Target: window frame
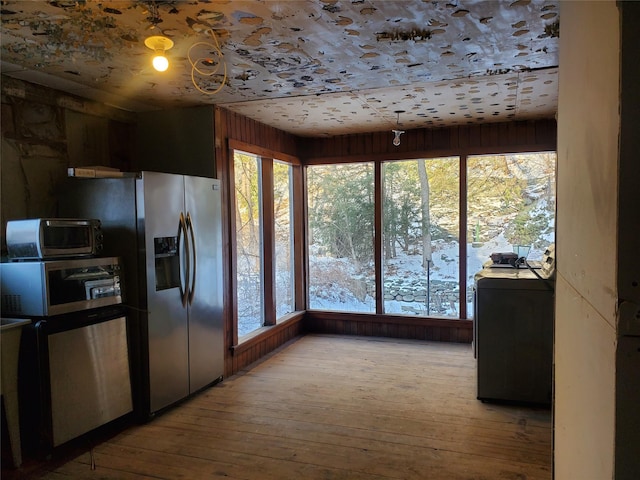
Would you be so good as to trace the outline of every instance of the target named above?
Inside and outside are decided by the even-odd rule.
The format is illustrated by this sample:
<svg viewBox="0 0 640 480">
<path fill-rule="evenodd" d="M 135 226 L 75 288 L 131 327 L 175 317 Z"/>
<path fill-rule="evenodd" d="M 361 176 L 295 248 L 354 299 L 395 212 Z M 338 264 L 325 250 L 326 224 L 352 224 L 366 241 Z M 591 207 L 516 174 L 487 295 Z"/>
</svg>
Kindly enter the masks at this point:
<svg viewBox="0 0 640 480">
<path fill-rule="evenodd" d="M 236 171 L 236 153 L 249 157 L 255 164 L 255 172 L 258 191 L 258 201 L 257 210 L 259 230 L 258 228 L 259 242 L 260 268 L 259 272 L 260 290 L 259 308 L 260 312 L 260 326 L 247 334 L 248 335 L 265 325 L 265 297 L 264 286 L 265 282 L 264 241 L 264 225 L 263 200 L 262 163 L 260 157 L 242 150 L 235 150 L 232 155 L 233 171 L 230 190 L 233 199 L 231 206 L 231 217 L 233 221 L 234 242 L 233 263 L 233 267 L 235 286 L 233 294 L 235 309 L 235 326 L 239 336 L 240 325 L 239 306 L 238 274 L 239 270 L 237 208 L 236 184 L 237 180 L 235 175 Z"/>
<path fill-rule="evenodd" d="M 290 237 L 288 240 L 288 253 L 290 257 L 290 268 L 288 272 L 290 286 L 291 302 L 292 311 L 284 314 L 278 318 L 278 304 L 275 305 L 276 311 L 276 324 L 278 319 L 288 315 L 296 310 L 295 306 L 296 280 L 295 262 L 296 258 L 295 253 L 295 244 L 294 240 L 295 236 L 295 207 L 293 203 L 294 197 L 294 169 L 291 164 L 275 158 L 272 163 L 274 170 L 277 165 L 286 165 L 287 173 L 288 217 Z M 274 292 L 276 302 L 278 301 L 279 293 L 277 286 L 278 280 L 278 240 L 274 237 L 274 245 L 275 249 L 274 262 L 275 285 Z M 277 229 L 275 214 L 275 195 L 274 197 L 274 235 Z M 274 193 L 276 188 L 275 175 L 274 171 Z"/>
<path fill-rule="evenodd" d="M 465 300 L 467 296 L 467 224 L 468 210 L 467 206 L 468 196 L 467 188 L 468 158 L 481 155 L 503 155 L 549 153 L 557 154 L 557 150 L 546 148 L 538 148 L 506 149 L 451 150 L 426 152 L 407 152 L 391 156 L 383 155 L 359 156 L 352 158 L 347 156 L 337 160 L 312 159 L 304 164 L 305 172 L 307 167 L 321 165 L 329 165 L 339 163 L 374 163 L 374 194 L 375 198 L 374 215 L 374 267 L 375 271 L 376 307 L 375 313 L 367 314 L 382 318 L 400 317 L 409 319 L 414 318 L 418 320 L 432 320 L 446 322 L 471 322 L 472 318 Z M 458 253 L 459 261 L 459 304 L 460 314 L 458 318 L 431 316 L 418 316 L 384 313 L 383 282 L 383 203 L 384 197 L 382 185 L 383 170 L 383 164 L 388 162 L 410 160 L 440 158 L 443 157 L 457 157 L 459 161 L 459 249 Z M 314 309 L 309 309 L 313 314 L 321 319 L 325 314 L 338 315 L 355 318 L 353 313 L 349 312 L 329 311 Z M 305 208 L 304 221 L 306 230 L 308 227 L 308 216 Z M 305 242 L 305 263 L 308 264 L 308 254 Z"/>
<path fill-rule="evenodd" d="M 373 221 L 373 232 L 372 241 L 374 249 L 373 259 L 374 265 L 373 274 L 377 280 L 378 270 L 377 256 L 375 252 L 377 249 L 377 231 L 378 225 L 376 224 L 378 204 L 376 184 L 376 180 L 379 169 L 375 161 L 359 161 L 357 162 L 339 162 L 323 164 L 306 165 L 304 169 L 305 173 L 305 209 L 304 222 L 306 234 L 305 237 L 304 252 L 305 266 L 307 274 L 306 280 L 305 303 L 309 311 L 317 311 L 330 312 L 338 314 L 373 315 L 379 314 L 378 305 L 378 298 L 381 296 L 376 293 L 374 300 L 374 307 L 373 311 L 324 310 L 320 309 L 310 308 L 311 302 L 310 294 L 309 290 L 312 284 L 310 277 L 311 271 L 308 240 L 310 238 L 309 229 L 309 213 L 308 186 L 308 167 L 342 165 L 357 165 L 370 164 L 373 172 L 373 176 L 372 181 L 374 202 Z M 378 282 L 376 281 L 376 290 L 378 287 Z"/>
<path fill-rule="evenodd" d="M 382 241 L 380 262 L 382 266 L 381 288 L 384 288 L 384 257 L 385 253 L 384 238 L 384 222 L 385 200 L 384 196 L 385 188 L 385 166 L 393 163 L 410 162 L 424 162 L 426 167 L 428 161 L 447 161 L 452 163 L 453 167 L 457 166 L 458 174 L 458 188 L 456 192 L 458 198 L 457 207 L 458 224 L 456 233 L 460 243 L 466 239 L 465 233 L 460 231 L 462 223 L 460 219 L 461 214 L 462 202 L 460 198 L 462 194 L 462 184 L 459 179 L 461 172 L 461 159 L 459 155 L 448 155 L 444 156 L 426 156 L 418 158 L 404 159 L 396 159 L 385 161 L 381 161 L 381 180 L 380 189 L 382 193 L 381 206 L 381 243 Z M 435 318 L 450 320 L 460 320 L 465 319 L 462 315 L 466 315 L 466 309 L 463 313 L 462 307 L 463 299 L 462 294 L 467 295 L 460 287 L 460 279 L 458 279 L 458 299 L 460 316 L 456 317 L 442 315 Z M 422 315 L 412 315 L 386 311 L 384 296 L 386 292 L 383 290 L 380 311 L 384 315 L 399 315 L 417 318 L 431 318 L 432 314 Z M 460 256 L 462 249 L 459 248 L 457 261 L 458 265 L 457 273 L 460 275 L 462 271 L 459 264 L 466 259 Z M 430 212 L 433 204 L 430 200 L 429 208 Z M 429 191 L 433 193 L 431 185 Z"/>
<path fill-rule="evenodd" d="M 460 315 L 459 319 L 429 316 L 425 317 L 383 313 L 382 281 L 383 277 L 382 253 L 382 163 L 396 160 L 407 160 L 448 156 L 457 156 L 460 163 L 460 207 L 460 244 L 459 259 L 466 259 L 467 229 L 467 158 L 476 155 L 502 155 L 532 153 L 553 153 L 557 155 L 557 150 L 550 145 L 528 145 L 523 148 L 467 148 L 361 155 L 326 158 L 309 158 L 302 162 L 298 157 L 249 144 L 239 140 L 228 139 L 227 150 L 232 160 L 234 149 L 258 156 L 264 160 L 288 163 L 293 167 L 292 176 L 293 208 L 294 224 L 293 229 L 295 292 L 294 312 L 284 316 L 269 326 L 265 326 L 243 337 L 241 344 L 238 339 L 236 295 L 228 295 L 230 323 L 227 332 L 233 352 L 242 345 L 243 349 L 275 325 L 283 325 L 291 321 L 297 321 L 307 314 L 312 322 L 335 319 L 355 320 L 376 318 L 378 322 L 388 323 L 388 328 L 413 328 L 409 325 L 428 325 L 444 328 L 458 324 L 470 325 L 473 321 L 469 316 L 466 302 L 460 301 Z M 319 310 L 307 310 L 308 283 L 307 230 L 307 200 L 306 167 L 312 165 L 373 162 L 374 166 L 375 197 L 374 240 L 374 264 L 376 287 L 376 312 L 367 315 Z M 231 292 L 237 289 L 236 276 L 235 215 L 230 215 L 229 279 Z M 467 261 L 459 261 L 460 299 L 466 298 L 468 289 L 465 281 L 467 274 Z M 225 176 L 229 181 L 234 179 L 233 161 L 227 163 Z M 235 193 L 233 188 L 229 188 L 229 205 L 235 205 Z M 267 189 L 271 195 L 274 191 Z"/>
<path fill-rule="evenodd" d="M 262 291 L 264 306 L 263 326 L 239 338 L 238 333 L 238 308 L 236 295 L 231 295 L 232 346 L 237 346 L 255 337 L 265 330 L 304 313 L 307 285 L 304 264 L 304 238 L 303 205 L 304 199 L 303 172 L 300 160 L 296 157 L 235 140 L 229 139 L 228 149 L 230 158 L 228 176 L 230 183 L 229 194 L 230 206 L 234 212 L 236 201 L 234 184 L 235 174 L 234 160 L 236 151 L 255 156 L 260 164 L 261 200 L 260 206 L 262 245 Z M 293 204 L 292 247 L 294 278 L 298 279 L 294 287 L 294 311 L 278 319 L 276 311 L 275 248 L 276 250 L 274 215 L 274 180 L 273 165 L 277 161 L 292 166 L 291 179 L 291 203 Z M 230 273 L 231 287 L 235 293 L 237 289 L 237 254 L 236 221 L 235 214 L 230 214 Z"/>
</svg>

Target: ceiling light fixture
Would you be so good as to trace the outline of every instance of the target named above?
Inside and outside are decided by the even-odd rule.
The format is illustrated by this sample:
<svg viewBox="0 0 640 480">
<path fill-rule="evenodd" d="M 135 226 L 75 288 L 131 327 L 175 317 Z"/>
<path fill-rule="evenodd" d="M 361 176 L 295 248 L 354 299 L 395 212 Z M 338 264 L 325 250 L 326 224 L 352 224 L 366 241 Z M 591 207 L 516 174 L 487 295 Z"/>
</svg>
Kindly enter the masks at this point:
<svg viewBox="0 0 640 480">
<path fill-rule="evenodd" d="M 400 135 L 406 132 L 405 131 L 397 129 L 393 129 L 392 131 L 395 135 L 392 143 L 395 147 L 400 145 Z M 395 110 L 397 111 L 393 112 L 397 114 L 397 127 L 399 127 L 400 126 L 399 121 L 399 117 L 400 113 L 404 113 L 406 111 L 402 110 Z"/>
<path fill-rule="evenodd" d="M 168 38 L 163 36 L 152 36 L 147 38 L 146 38 L 144 42 L 146 46 L 155 52 L 152 62 L 155 69 L 160 72 L 166 71 L 169 65 L 169 63 L 165 55 L 165 51 L 171 49 L 175 43 Z"/>
</svg>

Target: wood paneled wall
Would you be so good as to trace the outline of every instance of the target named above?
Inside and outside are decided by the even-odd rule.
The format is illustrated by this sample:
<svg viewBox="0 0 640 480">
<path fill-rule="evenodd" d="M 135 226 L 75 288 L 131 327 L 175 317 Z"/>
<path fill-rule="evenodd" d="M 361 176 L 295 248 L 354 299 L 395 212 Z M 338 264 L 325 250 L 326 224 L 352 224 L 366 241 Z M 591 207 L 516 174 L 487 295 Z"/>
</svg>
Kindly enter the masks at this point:
<svg viewBox="0 0 640 480">
<path fill-rule="evenodd" d="M 394 316 L 386 315 L 350 314 L 315 312 L 306 312 L 304 326 L 306 331 L 316 333 L 328 333 L 348 335 L 374 336 L 437 341 L 464 343 L 471 343 L 473 334 L 472 320 L 455 320 Z"/>
<path fill-rule="evenodd" d="M 392 131 L 339 136 L 328 138 L 308 138 L 300 139 L 299 155 L 303 163 L 309 164 L 383 159 L 387 160 L 469 154 L 509 153 L 535 151 L 555 151 L 557 139 L 555 119 L 537 120 L 452 127 L 448 128 L 408 130 L 401 138 L 401 144 L 397 147 L 392 144 L 393 136 Z"/>
<path fill-rule="evenodd" d="M 231 347 L 230 367 L 232 372 L 237 372 L 248 365 L 258 360 L 290 340 L 304 333 L 302 319 L 304 314 L 299 313 L 291 316 L 289 319 L 271 327 L 266 327 L 238 345 Z"/>
<path fill-rule="evenodd" d="M 225 138 L 220 138 L 226 142 L 231 139 L 265 149 L 272 154 L 281 153 L 293 156 L 297 156 L 298 150 L 298 137 L 270 126 L 258 122 L 241 115 L 219 108 L 221 124 L 217 123 L 217 128 L 223 127 Z"/>
<path fill-rule="evenodd" d="M 234 327 L 236 320 L 236 281 L 232 266 L 233 260 L 230 254 L 235 233 L 230 231 L 229 226 L 233 224 L 230 217 L 235 211 L 232 205 L 233 169 L 229 148 L 230 143 L 237 145 L 245 144 L 252 146 L 252 152 L 266 157 L 283 159 L 297 156 L 297 137 L 216 106 L 215 117 L 217 178 L 222 179 L 224 204 L 223 213 L 223 228 L 224 250 L 229 253 L 225 262 L 224 275 L 228 287 L 225 293 L 225 341 L 228 348 L 225 358 L 225 377 L 233 374 L 302 333 L 302 322 L 303 314 L 293 315 L 289 319 L 271 327 L 266 327 L 239 344 Z"/>
</svg>

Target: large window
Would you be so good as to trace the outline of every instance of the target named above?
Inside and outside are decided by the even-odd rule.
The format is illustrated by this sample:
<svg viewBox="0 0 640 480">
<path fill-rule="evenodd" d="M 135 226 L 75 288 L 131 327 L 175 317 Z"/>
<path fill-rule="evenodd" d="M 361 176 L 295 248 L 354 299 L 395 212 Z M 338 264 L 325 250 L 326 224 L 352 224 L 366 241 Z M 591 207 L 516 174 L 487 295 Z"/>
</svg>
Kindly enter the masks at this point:
<svg viewBox="0 0 640 480">
<path fill-rule="evenodd" d="M 274 161 L 273 165 L 274 183 L 274 212 L 275 234 L 275 267 L 276 313 L 277 319 L 295 310 L 294 288 L 293 237 L 293 229 L 294 223 L 293 218 L 292 185 L 292 166 L 282 162 Z"/>
<path fill-rule="evenodd" d="M 260 159 L 256 156 L 236 151 L 234 157 L 236 232 L 236 264 L 238 335 L 242 336 L 264 325 L 263 266 L 262 217 L 261 208 L 262 196 L 260 180 L 261 176 Z"/>
<path fill-rule="evenodd" d="M 235 256 L 237 321 L 237 336 L 242 337 L 266 325 L 273 325 L 279 319 L 295 310 L 295 278 L 294 245 L 293 167 L 287 163 L 240 151 L 234 149 L 234 168 L 235 224 L 236 231 Z"/>
<path fill-rule="evenodd" d="M 454 157 L 386 162 L 383 166 L 383 286 L 384 312 L 410 315 L 437 316 L 460 318 L 459 261 L 459 159 Z"/>
<path fill-rule="evenodd" d="M 308 215 L 308 245 L 309 281 L 308 288 L 309 308 L 350 312 L 375 312 L 374 235 L 374 165 L 369 163 L 308 166 L 307 173 Z"/>
<path fill-rule="evenodd" d="M 467 160 L 467 291 L 471 292 L 475 275 L 490 258 L 492 252 L 514 252 L 514 248 L 520 245 L 526 247 L 520 253 L 528 252 L 527 260 L 540 260 L 545 249 L 555 241 L 555 184 L 556 154 L 547 152 L 526 154 L 470 156 Z M 472 297 L 468 294 L 469 312 L 473 311 L 471 307 Z"/>
<path fill-rule="evenodd" d="M 545 153 L 469 156 L 309 166 L 307 170 L 308 238 L 308 309 L 464 319 L 472 317 L 474 276 L 495 252 L 518 252 L 532 262 L 541 258 L 543 252 L 555 240 L 555 175 L 556 153 Z"/>
</svg>

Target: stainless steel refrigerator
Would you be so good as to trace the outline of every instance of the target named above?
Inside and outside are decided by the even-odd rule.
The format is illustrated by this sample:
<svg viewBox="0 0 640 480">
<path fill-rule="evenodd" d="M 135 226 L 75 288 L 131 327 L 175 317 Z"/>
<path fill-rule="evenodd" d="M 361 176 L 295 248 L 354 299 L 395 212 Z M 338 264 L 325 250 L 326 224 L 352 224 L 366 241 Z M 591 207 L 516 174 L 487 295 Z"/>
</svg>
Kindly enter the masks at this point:
<svg viewBox="0 0 640 480">
<path fill-rule="evenodd" d="M 60 206 L 63 216 L 101 219 L 104 236 L 104 254 L 121 256 L 124 263 L 124 302 L 129 308 L 129 327 L 135 409 L 141 417 L 147 417 L 222 379 L 224 366 L 223 307 L 221 217 L 220 183 L 215 179 L 145 171 L 128 178 L 69 178 Z"/>
</svg>

